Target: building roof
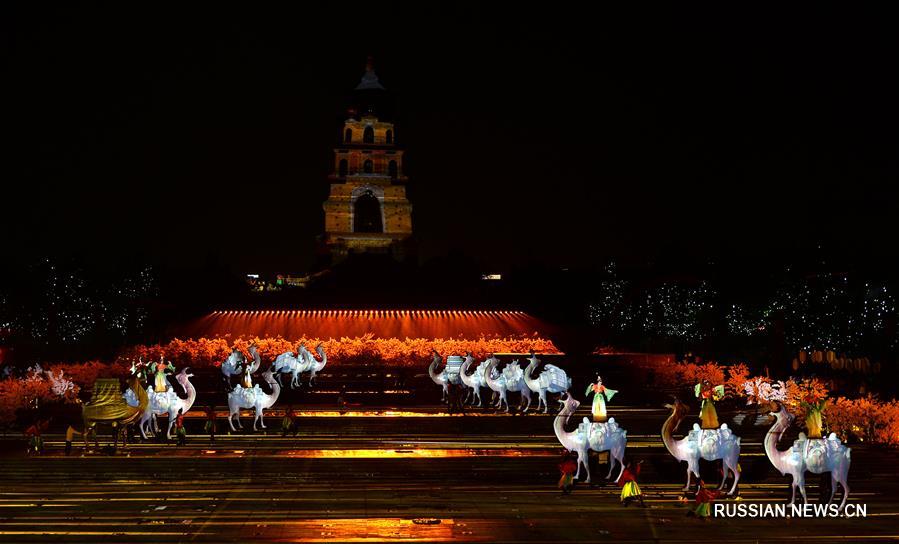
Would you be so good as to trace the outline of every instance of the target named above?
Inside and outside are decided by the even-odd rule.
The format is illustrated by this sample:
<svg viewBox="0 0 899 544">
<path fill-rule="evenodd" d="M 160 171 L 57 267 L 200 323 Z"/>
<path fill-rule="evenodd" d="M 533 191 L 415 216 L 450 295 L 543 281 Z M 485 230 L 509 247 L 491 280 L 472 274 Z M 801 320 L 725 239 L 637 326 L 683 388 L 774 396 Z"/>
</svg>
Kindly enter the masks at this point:
<svg viewBox="0 0 899 544">
<path fill-rule="evenodd" d="M 373 61 L 370 55 L 366 64 L 366 72 L 362 77 L 359 84 L 356 86 L 355 90 L 385 90 L 385 89 L 380 82 L 374 70 Z"/>
</svg>

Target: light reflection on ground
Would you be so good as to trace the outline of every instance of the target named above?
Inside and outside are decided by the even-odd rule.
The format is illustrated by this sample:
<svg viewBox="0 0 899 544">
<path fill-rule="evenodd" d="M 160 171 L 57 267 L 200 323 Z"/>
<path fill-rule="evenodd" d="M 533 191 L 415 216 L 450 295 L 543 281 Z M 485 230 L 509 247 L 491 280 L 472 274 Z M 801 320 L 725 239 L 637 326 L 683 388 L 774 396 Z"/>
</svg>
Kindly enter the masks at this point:
<svg viewBox="0 0 899 544">
<path fill-rule="evenodd" d="M 455 449 L 423 448 L 412 448 L 410 449 L 322 449 L 288 450 L 281 454 L 290 457 L 307 458 L 441 458 L 480 457 L 484 456 L 495 457 L 524 457 L 547 456 L 558 456 L 558 450 L 532 450 L 526 451 L 514 449 Z"/>
<path fill-rule="evenodd" d="M 428 541 L 447 541 L 454 540 L 462 535 L 455 535 L 456 524 L 454 519 L 422 519 L 418 520 L 395 518 L 339 518 L 335 519 L 312 519 L 293 522 L 286 528 L 284 541 L 290 541 L 293 535 L 298 541 L 309 542 L 380 542 L 403 541 L 407 542 Z M 471 540 L 471 535 L 466 535 L 465 540 Z M 319 537 L 312 536 L 319 532 Z"/>
</svg>

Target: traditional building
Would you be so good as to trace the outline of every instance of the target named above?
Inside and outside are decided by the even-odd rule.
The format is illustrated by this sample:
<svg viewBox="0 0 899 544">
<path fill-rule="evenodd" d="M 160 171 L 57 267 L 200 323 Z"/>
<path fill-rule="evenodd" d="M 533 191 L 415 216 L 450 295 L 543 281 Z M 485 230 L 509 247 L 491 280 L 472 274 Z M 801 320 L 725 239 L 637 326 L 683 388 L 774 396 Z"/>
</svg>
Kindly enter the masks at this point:
<svg viewBox="0 0 899 544">
<path fill-rule="evenodd" d="M 335 147 L 329 197 L 323 205 L 325 214 L 325 242 L 335 263 L 352 253 L 388 253 L 401 260 L 405 241 L 412 235 L 411 205 L 406 196 L 405 185 L 408 179 L 403 173 L 403 151 L 398 147 L 395 126 L 389 119 L 383 118 L 390 113 L 382 106 L 386 92 L 374 71 L 370 58 L 365 72 L 354 93 L 354 106 L 349 110 L 342 131 L 341 145 Z"/>
</svg>

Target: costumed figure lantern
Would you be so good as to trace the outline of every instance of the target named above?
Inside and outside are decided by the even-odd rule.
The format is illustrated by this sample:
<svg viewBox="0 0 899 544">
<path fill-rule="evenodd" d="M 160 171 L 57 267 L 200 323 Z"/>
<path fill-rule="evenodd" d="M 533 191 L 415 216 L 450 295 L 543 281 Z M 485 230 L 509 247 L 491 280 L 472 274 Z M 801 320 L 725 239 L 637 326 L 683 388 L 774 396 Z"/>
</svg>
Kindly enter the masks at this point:
<svg viewBox="0 0 899 544">
<path fill-rule="evenodd" d="M 808 394 L 800 404 L 806 412 L 806 416 L 805 420 L 808 432 L 807 438 L 812 439 L 819 439 L 823 438 L 822 434 L 823 422 L 823 413 L 827 404 L 827 400 L 823 398 L 819 398 L 812 394 Z"/>
<path fill-rule="evenodd" d="M 586 390 L 586 396 L 594 395 L 592 407 L 593 418 L 594 422 L 605 422 L 607 418 L 606 403 L 611 401 L 612 397 L 619 391 L 609 389 L 604 386 L 601 377 L 597 374 L 597 379 L 595 383 L 589 385 Z"/>
<path fill-rule="evenodd" d="M 169 388 L 166 376 L 166 372 L 174 373 L 175 368 L 171 362 L 166 363 L 161 355 L 159 362 L 152 365 L 152 370 L 155 374 L 154 387 L 155 392 L 159 393 L 163 393 L 167 392 Z"/>
<path fill-rule="evenodd" d="M 702 429 L 719 429 L 719 424 L 716 411 L 713 403 L 722 399 L 725 393 L 723 385 L 713 386 L 708 380 L 704 379 L 701 383 L 696 384 L 694 390 L 696 397 L 702 399 L 700 415 Z"/>
</svg>

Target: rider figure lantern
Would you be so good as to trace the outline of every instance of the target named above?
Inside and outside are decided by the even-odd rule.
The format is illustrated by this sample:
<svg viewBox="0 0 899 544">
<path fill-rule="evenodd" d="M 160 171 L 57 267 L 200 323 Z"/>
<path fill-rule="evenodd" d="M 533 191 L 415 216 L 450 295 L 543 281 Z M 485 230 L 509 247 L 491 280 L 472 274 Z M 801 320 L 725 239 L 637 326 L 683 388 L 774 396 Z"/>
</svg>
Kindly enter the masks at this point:
<svg viewBox="0 0 899 544">
<path fill-rule="evenodd" d="M 158 393 L 165 393 L 168 389 L 168 382 L 165 373 L 168 371 L 174 373 L 175 369 L 171 362 L 166 363 L 162 357 L 160 357 L 160 361 L 152 366 L 155 372 L 154 391 Z"/>
<path fill-rule="evenodd" d="M 823 417 L 823 412 L 826 407 L 826 399 L 819 398 L 813 394 L 808 394 L 801 404 L 806 411 L 806 424 L 808 432 L 807 439 L 822 439 Z"/>
<path fill-rule="evenodd" d="M 700 416 L 702 429 L 718 429 L 719 425 L 714 403 L 724 397 L 725 392 L 724 385 L 712 386 L 710 380 L 704 379 L 702 382 L 695 385 L 695 396 L 702 399 Z"/>
<path fill-rule="evenodd" d="M 603 385 L 601 377 L 598 375 L 595 383 L 588 385 L 585 395 L 587 396 L 594 395 L 592 407 L 593 418 L 595 422 L 603 422 L 607 421 L 606 402 L 607 404 L 618 391 L 607 388 Z"/>
</svg>

